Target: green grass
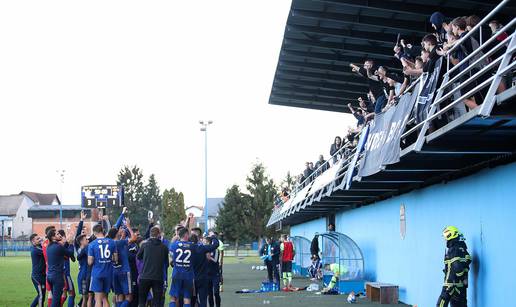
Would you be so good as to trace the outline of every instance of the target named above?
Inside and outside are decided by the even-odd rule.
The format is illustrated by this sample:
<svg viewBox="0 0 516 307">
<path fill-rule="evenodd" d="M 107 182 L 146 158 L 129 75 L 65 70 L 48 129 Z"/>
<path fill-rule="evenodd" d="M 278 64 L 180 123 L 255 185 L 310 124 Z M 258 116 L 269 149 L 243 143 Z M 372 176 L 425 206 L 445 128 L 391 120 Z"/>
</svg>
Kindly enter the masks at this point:
<svg viewBox="0 0 516 307">
<path fill-rule="evenodd" d="M 263 265 L 258 257 L 226 257 L 224 269 L 224 291 L 221 295 L 223 306 L 235 307 L 244 306 L 262 306 L 269 301 L 269 306 L 284 306 L 301 307 L 308 306 L 312 307 L 341 306 L 346 304 L 344 295 L 334 296 L 323 296 L 310 292 L 286 293 L 282 292 L 251 294 L 236 294 L 235 291 L 243 289 L 258 289 L 266 276 L 266 271 L 259 271 L 251 270 L 251 265 Z M 35 291 L 30 280 L 31 261 L 29 257 L 0 257 L 0 307 L 29 306 L 35 295 Z M 310 281 L 305 278 L 294 278 L 294 285 L 300 287 L 309 285 Z M 72 263 L 72 276 L 75 282 L 78 265 Z M 371 304 L 362 299 L 357 305 L 364 306 L 378 306 L 378 304 Z M 385 306 L 407 306 L 405 305 L 381 305 Z"/>
</svg>

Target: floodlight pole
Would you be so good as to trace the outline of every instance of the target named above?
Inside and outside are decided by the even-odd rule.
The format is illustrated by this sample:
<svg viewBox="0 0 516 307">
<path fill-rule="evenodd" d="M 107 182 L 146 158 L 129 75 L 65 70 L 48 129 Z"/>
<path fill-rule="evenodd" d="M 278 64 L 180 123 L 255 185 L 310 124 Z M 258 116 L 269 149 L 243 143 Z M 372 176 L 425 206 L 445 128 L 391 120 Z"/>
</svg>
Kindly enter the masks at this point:
<svg viewBox="0 0 516 307">
<path fill-rule="evenodd" d="M 204 206 L 205 224 L 205 233 L 208 233 L 208 179 L 208 154 L 207 131 L 208 126 L 212 124 L 214 122 L 210 120 L 207 121 L 199 121 L 199 122 L 201 126 L 200 130 L 205 133 L 204 134 L 205 150 L 204 156 L 205 160 L 205 180 L 204 184 L 205 200 Z"/>
<path fill-rule="evenodd" d="M 63 168 L 62 170 L 58 170 L 55 172 L 57 172 L 59 176 L 60 186 L 60 192 L 59 211 L 59 217 L 60 229 L 63 229 L 62 222 L 62 207 L 63 195 L 63 191 L 64 177 L 65 171 Z"/>
</svg>

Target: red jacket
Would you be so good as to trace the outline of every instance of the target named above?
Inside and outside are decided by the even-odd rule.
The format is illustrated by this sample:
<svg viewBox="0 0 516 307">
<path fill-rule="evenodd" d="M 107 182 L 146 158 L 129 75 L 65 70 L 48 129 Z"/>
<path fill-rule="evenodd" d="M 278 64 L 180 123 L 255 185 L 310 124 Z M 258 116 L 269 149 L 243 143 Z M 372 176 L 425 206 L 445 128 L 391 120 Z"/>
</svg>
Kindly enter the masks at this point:
<svg viewBox="0 0 516 307">
<path fill-rule="evenodd" d="M 293 243 L 290 241 L 285 241 L 281 244 L 283 244 L 283 248 L 282 261 L 285 262 L 289 261 L 293 261 L 294 255 L 294 250 Z"/>
</svg>

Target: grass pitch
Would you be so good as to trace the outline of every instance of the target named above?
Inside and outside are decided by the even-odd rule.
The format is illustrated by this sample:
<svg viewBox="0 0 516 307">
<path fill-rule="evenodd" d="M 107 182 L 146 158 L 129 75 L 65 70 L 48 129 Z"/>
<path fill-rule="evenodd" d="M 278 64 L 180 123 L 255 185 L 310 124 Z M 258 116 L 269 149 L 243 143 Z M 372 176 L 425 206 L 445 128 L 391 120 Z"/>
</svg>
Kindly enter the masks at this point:
<svg viewBox="0 0 516 307">
<path fill-rule="evenodd" d="M 345 295 L 329 296 L 316 295 L 315 293 L 306 291 L 291 293 L 280 292 L 251 294 L 236 294 L 235 291 L 243 289 L 258 289 L 266 276 L 266 271 L 259 271 L 251 270 L 251 265 L 263 265 L 257 257 L 247 257 L 239 258 L 226 256 L 224 268 L 224 291 L 221 295 L 223 307 L 256 306 L 262 306 L 266 305 L 273 306 L 311 307 L 338 306 L 347 305 Z M 36 294 L 30 279 L 31 263 L 30 257 L 24 256 L 17 257 L 0 257 L 0 307 L 8 307 L 29 306 Z M 299 287 L 306 286 L 311 282 L 305 278 L 294 278 L 294 285 Z M 78 267 L 77 263 L 72 263 L 71 268 L 73 277 L 75 282 Z M 379 304 L 371 304 L 361 298 L 357 305 L 364 306 L 379 306 Z M 385 306 L 408 306 L 407 305 L 381 305 Z"/>
</svg>

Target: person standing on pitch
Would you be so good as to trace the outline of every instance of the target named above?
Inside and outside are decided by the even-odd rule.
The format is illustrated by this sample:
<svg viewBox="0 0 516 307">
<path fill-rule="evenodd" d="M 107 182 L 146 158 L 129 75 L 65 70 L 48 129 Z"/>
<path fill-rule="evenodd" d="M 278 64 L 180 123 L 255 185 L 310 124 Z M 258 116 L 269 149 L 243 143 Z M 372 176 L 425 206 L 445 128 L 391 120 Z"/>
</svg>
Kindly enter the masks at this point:
<svg viewBox="0 0 516 307">
<path fill-rule="evenodd" d="M 31 256 L 32 266 L 31 279 L 34 286 L 37 292 L 37 296 L 36 296 L 31 304 L 31 307 L 43 307 L 45 298 L 46 269 L 45 261 L 41 244 L 42 244 L 42 238 L 38 235 L 34 233 L 30 237 L 30 242 L 32 243 L 31 250 Z"/>
<path fill-rule="evenodd" d="M 444 264 L 445 266 L 443 272 L 445 273 L 444 284 L 437 303 L 437 307 L 447 307 L 450 302 L 452 307 L 467 307 L 467 298 L 468 276 L 469 268 L 472 258 L 468 252 L 464 237 L 455 226 L 448 226 L 443 231 L 443 236 L 446 241 L 446 245 L 447 249 L 444 258 Z"/>
<path fill-rule="evenodd" d="M 272 237 L 266 237 L 266 243 L 262 248 L 260 252 L 261 258 L 264 262 L 267 268 L 269 282 L 274 282 L 277 286 L 278 290 L 280 285 L 279 270 L 279 260 L 280 248 L 276 242 L 274 241 Z"/>
<path fill-rule="evenodd" d="M 219 242 L 215 237 L 212 237 L 212 245 L 201 245 L 192 243 L 189 239 L 189 231 L 185 228 L 180 228 L 178 234 L 180 239 L 170 244 L 170 248 L 169 249 L 173 268 L 172 277 L 172 281 L 170 291 L 170 300 L 169 307 L 175 307 L 179 297 L 183 296 L 184 307 L 191 307 L 191 302 L 192 294 L 194 287 L 194 283 L 195 275 L 192 261 L 200 256 L 206 257 L 206 254 L 218 248 Z"/>
<path fill-rule="evenodd" d="M 95 303 L 95 307 L 110 307 L 108 296 L 112 285 L 113 267 L 113 263 L 118 261 L 116 246 L 114 241 L 108 238 L 105 238 L 103 228 L 99 223 L 93 227 L 93 231 L 95 238 L 88 246 L 88 265 L 92 266 L 91 273 L 90 291 L 94 291 Z"/>
<path fill-rule="evenodd" d="M 221 307 L 221 299 L 220 294 L 222 286 L 221 282 L 223 254 L 224 252 L 223 247 L 223 243 L 219 238 L 219 247 L 214 251 L 208 254 L 209 262 L 209 280 L 210 278 L 208 293 L 208 302 L 210 307 Z M 206 242 L 206 245 L 213 243 L 211 237 L 205 238 Z M 218 239 L 218 233 L 214 231 L 210 231 L 210 236 L 216 236 Z"/>
<path fill-rule="evenodd" d="M 140 275 L 139 276 L 139 291 L 138 295 L 139 299 L 139 307 L 145 307 L 150 289 L 152 289 L 152 306 L 163 306 L 162 301 L 163 289 L 164 285 L 163 281 L 163 277 L 165 266 L 168 266 L 168 250 L 167 248 L 160 239 L 160 228 L 154 225 L 149 231 L 150 238 L 143 242 L 136 257 L 138 259 L 143 261 L 143 267 Z"/>
<path fill-rule="evenodd" d="M 70 260 L 74 262 L 76 261 L 75 257 L 73 254 L 69 257 L 65 257 L 64 267 L 65 279 L 65 287 L 63 290 L 63 296 L 61 299 L 61 305 L 63 305 L 66 300 L 66 294 L 68 294 L 68 307 L 75 307 L 75 287 L 71 276 L 70 267 Z M 61 229 L 57 231 L 65 241 L 66 239 L 66 235 L 65 230 Z M 75 237 L 74 240 L 75 242 Z"/>
<path fill-rule="evenodd" d="M 93 297 L 89 293 L 89 278 L 91 271 L 88 266 L 87 259 L 88 243 L 89 243 L 88 239 L 83 231 L 84 227 L 84 221 L 87 216 L 85 211 L 81 211 L 80 216 L 80 221 L 77 228 L 75 238 L 74 245 L 76 250 L 77 256 L 77 260 L 79 264 L 79 270 L 77 278 L 77 283 L 80 293 L 82 297 L 78 305 L 84 307 L 88 306 L 88 301 L 90 307 L 92 305 Z"/>
<path fill-rule="evenodd" d="M 60 307 L 61 303 L 60 299 L 62 296 L 65 283 L 64 277 L 65 257 L 70 257 L 74 255 L 73 245 L 63 241 L 61 236 L 54 228 L 47 233 L 47 236 L 49 243 L 46 250 L 48 265 L 47 278 L 52 294 L 53 299 L 52 302 L 51 307 Z"/>
<path fill-rule="evenodd" d="M 294 258 L 295 254 L 295 249 L 293 244 L 285 233 L 281 237 L 280 252 L 281 250 L 281 263 L 282 277 L 284 286 L 283 291 L 292 291 L 292 262 Z"/>
</svg>

